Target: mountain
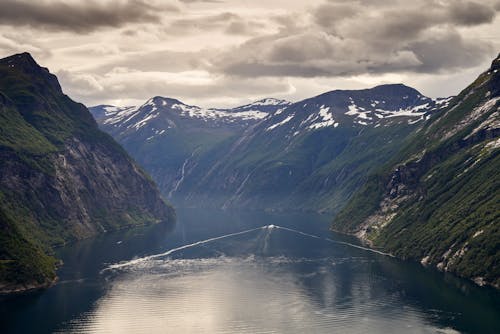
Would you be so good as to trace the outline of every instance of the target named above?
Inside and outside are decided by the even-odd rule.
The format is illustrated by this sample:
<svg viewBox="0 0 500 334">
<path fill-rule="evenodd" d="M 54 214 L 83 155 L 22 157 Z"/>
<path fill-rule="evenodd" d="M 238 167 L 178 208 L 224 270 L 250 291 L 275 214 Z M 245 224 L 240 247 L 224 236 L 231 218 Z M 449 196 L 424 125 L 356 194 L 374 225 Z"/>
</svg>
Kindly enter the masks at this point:
<svg viewBox="0 0 500 334">
<path fill-rule="evenodd" d="M 295 103 L 272 99 L 267 99 L 233 109 L 203 109 L 186 105 L 176 100 L 158 97 L 152 98 L 140 107 L 121 108 L 110 106 L 100 106 L 90 109 L 102 128 L 109 133 L 125 147 L 129 153 L 142 164 L 159 185 L 162 192 L 176 204 L 215 207 L 237 207 L 279 210 L 289 209 L 327 211 L 337 211 L 355 190 L 364 183 L 366 175 L 373 171 L 400 149 L 401 143 L 427 119 L 447 105 L 450 99 L 430 99 L 412 88 L 400 84 L 380 86 L 363 90 L 337 90 Z"/>
<path fill-rule="evenodd" d="M 333 229 L 355 234 L 371 244 L 404 259 L 409 259 L 472 279 L 480 285 L 487 284 L 500 288 L 500 91 L 500 55 L 493 62 L 490 68 L 456 97 L 452 99 L 444 110 L 424 124 L 385 166 L 369 177 L 367 182 L 353 197 L 347 206 L 338 214 L 333 223 Z"/>
<path fill-rule="evenodd" d="M 188 162 L 201 156 L 209 156 L 214 148 L 223 148 L 226 143 L 232 141 L 241 136 L 245 129 L 254 125 L 267 116 L 289 105 L 288 101 L 273 99 L 265 99 L 233 109 L 206 109 L 185 104 L 176 99 L 161 97 L 153 97 L 138 107 L 119 107 L 104 105 L 89 108 L 102 129 L 110 134 L 125 147 L 128 152 L 151 174 L 163 192 L 164 196 L 169 196 L 182 181 L 182 174 Z"/>
<path fill-rule="evenodd" d="M 232 144 L 220 162 L 207 171 L 197 170 L 192 171 L 194 183 L 184 182 L 177 191 L 189 201 L 208 203 L 214 202 L 215 206 L 232 207 L 254 207 L 266 209 L 293 209 L 323 211 L 335 211 L 342 206 L 353 190 L 363 184 L 365 175 L 399 148 L 400 143 L 427 117 L 439 109 L 439 104 L 423 96 L 413 89 L 402 85 L 387 85 L 359 91 L 334 91 L 295 103 L 265 118 Z M 210 193 L 200 195 L 195 189 L 211 189 Z"/>
<path fill-rule="evenodd" d="M 116 135 L 125 136 L 129 133 L 135 133 L 142 129 L 151 131 L 148 133 L 156 135 L 157 128 L 167 131 L 169 129 L 179 127 L 196 127 L 200 128 L 209 127 L 245 127 L 290 104 L 288 101 L 273 99 L 265 99 L 233 109 L 204 109 L 196 106 L 188 105 L 176 99 L 157 96 L 138 107 L 119 107 L 107 105 L 101 105 L 89 108 L 94 117 L 106 129 Z"/>
<path fill-rule="evenodd" d="M 50 285 L 55 278 L 55 269 L 57 261 L 52 255 L 51 247 L 105 232 L 126 227 L 164 221 L 172 222 L 175 216 L 172 207 L 163 201 L 158 190 L 152 181 L 111 137 L 100 130 L 86 107 L 73 101 L 63 93 L 56 77 L 45 68 L 39 66 L 27 52 L 0 59 L 0 288 L 1 292 L 20 291 Z"/>
</svg>

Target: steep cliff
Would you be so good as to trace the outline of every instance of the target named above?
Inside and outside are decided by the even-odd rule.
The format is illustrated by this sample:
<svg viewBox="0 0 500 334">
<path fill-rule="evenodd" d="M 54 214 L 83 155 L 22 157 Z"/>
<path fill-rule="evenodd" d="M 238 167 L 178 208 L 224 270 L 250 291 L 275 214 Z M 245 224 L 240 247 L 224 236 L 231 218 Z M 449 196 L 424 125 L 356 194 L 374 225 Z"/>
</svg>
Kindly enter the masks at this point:
<svg viewBox="0 0 500 334">
<path fill-rule="evenodd" d="M 333 229 L 354 233 L 372 244 L 405 259 L 414 259 L 425 265 L 429 265 L 473 279 L 478 284 L 490 284 L 500 288 L 500 95 L 500 57 L 493 61 L 492 66 L 473 83 L 452 100 L 448 108 L 431 118 L 394 159 L 378 173 L 373 175 L 365 185 L 336 218 L 333 224 Z"/>
<path fill-rule="evenodd" d="M 21 290 L 48 285 L 54 280 L 56 260 L 51 256 L 51 247 L 120 228 L 164 221 L 171 222 L 175 216 L 172 208 L 163 201 L 154 183 L 110 136 L 100 131 L 86 107 L 73 101 L 63 93 L 56 77 L 38 65 L 29 54 L 23 53 L 0 60 L 0 228 L 0 290 L 5 291 Z"/>
</svg>

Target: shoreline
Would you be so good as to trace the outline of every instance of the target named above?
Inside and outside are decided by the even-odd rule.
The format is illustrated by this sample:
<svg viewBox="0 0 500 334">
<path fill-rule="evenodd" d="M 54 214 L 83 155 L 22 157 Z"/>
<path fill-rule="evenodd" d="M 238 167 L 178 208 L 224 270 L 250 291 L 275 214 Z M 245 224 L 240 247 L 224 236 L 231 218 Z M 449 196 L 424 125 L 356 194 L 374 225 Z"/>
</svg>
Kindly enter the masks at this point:
<svg viewBox="0 0 500 334">
<path fill-rule="evenodd" d="M 59 278 L 57 275 L 54 279 L 48 282 L 40 283 L 36 283 L 32 282 L 25 284 L 6 284 L 0 288 L 0 297 L 5 296 L 13 296 L 27 294 L 35 292 L 49 288 L 53 286 L 58 282 Z"/>
<path fill-rule="evenodd" d="M 495 285 L 481 277 L 467 277 L 463 276 L 451 271 L 443 270 L 437 267 L 437 265 L 431 264 L 425 265 L 416 259 L 408 258 L 409 259 L 404 259 L 398 256 L 394 255 L 394 258 L 405 261 L 409 261 L 419 263 L 422 267 L 427 268 L 431 267 L 433 269 L 443 273 L 448 273 L 453 275 L 459 278 L 468 280 L 480 287 L 491 287 L 497 290 L 500 290 L 500 286 Z M 360 241 L 362 245 L 366 246 L 374 250 L 380 250 L 373 246 L 373 242 L 367 239 L 365 234 L 361 231 L 355 232 L 347 232 L 338 230 L 330 227 L 330 231 L 341 234 L 356 237 Z"/>
</svg>

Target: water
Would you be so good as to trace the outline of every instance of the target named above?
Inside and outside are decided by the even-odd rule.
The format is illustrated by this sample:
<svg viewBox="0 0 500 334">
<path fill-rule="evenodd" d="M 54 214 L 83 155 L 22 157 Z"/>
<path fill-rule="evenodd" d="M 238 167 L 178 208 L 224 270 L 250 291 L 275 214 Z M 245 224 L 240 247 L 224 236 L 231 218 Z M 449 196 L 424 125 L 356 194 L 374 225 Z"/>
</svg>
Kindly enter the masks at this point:
<svg viewBox="0 0 500 334">
<path fill-rule="evenodd" d="M 59 272 L 60 282 L 49 290 L 22 296 L 0 298 L 0 333 L 310 333 L 500 333 L 500 294 L 493 289 L 477 287 L 463 280 L 361 248 L 356 240 L 328 232 L 328 217 L 309 214 L 274 215 L 261 213 L 235 213 L 204 210 L 180 210 L 176 226 L 155 226 L 109 234 L 92 240 L 87 240 L 59 250 L 59 256 L 66 262 Z"/>
</svg>

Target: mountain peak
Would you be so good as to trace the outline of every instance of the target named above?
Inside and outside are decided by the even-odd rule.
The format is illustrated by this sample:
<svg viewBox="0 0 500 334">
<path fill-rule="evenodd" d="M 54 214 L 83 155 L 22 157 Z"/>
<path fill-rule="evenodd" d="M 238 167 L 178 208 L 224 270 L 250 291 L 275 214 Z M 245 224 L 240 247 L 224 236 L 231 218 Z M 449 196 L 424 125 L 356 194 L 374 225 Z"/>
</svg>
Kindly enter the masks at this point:
<svg viewBox="0 0 500 334">
<path fill-rule="evenodd" d="M 373 92 L 376 93 L 393 94 L 402 95 L 406 94 L 417 95 L 422 95 L 419 91 L 411 87 L 401 83 L 396 83 L 398 84 L 385 84 L 376 86 L 368 90 Z"/>
<path fill-rule="evenodd" d="M 39 67 L 39 66 L 31 55 L 31 54 L 27 52 L 22 52 L 24 53 L 15 54 L 11 56 L 1 59 L 0 60 L 0 64 L 19 66 L 34 66 Z"/>
<path fill-rule="evenodd" d="M 255 105 L 253 106 L 260 105 L 282 105 L 291 104 L 290 102 L 285 100 L 273 98 L 265 98 L 253 102 L 248 105 Z"/>
<path fill-rule="evenodd" d="M 496 97 L 500 96 L 500 53 L 492 62 L 490 69 L 485 73 L 490 77 L 488 79 L 489 89 L 491 96 L 492 97 Z"/>
<path fill-rule="evenodd" d="M 155 96 L 150 99 L 146 101 L 147 102 L 143 105 L 150 105 L 154 106 L 159 107 L 176 104 L 185 105 L 182 101 L 172 98 L 160 96 Z"/>
<path fill-rule="evenodd" d="M 40 66 L 28 52 L 24 52 L 0 59 L 0 70 L 4 76 L 14 76 L 16 79 L 25 80 L 29 78 L 33 85 L 37 86 L 40 91 L 46 91 L 47 88 L 54 89 L 59 92 L 63 92 L 62 91 L 56 76 L 50 73 L 48 69 Z M 21 79 L 18 74 L 22 74 L 28 78 Z"/>
</svg>

